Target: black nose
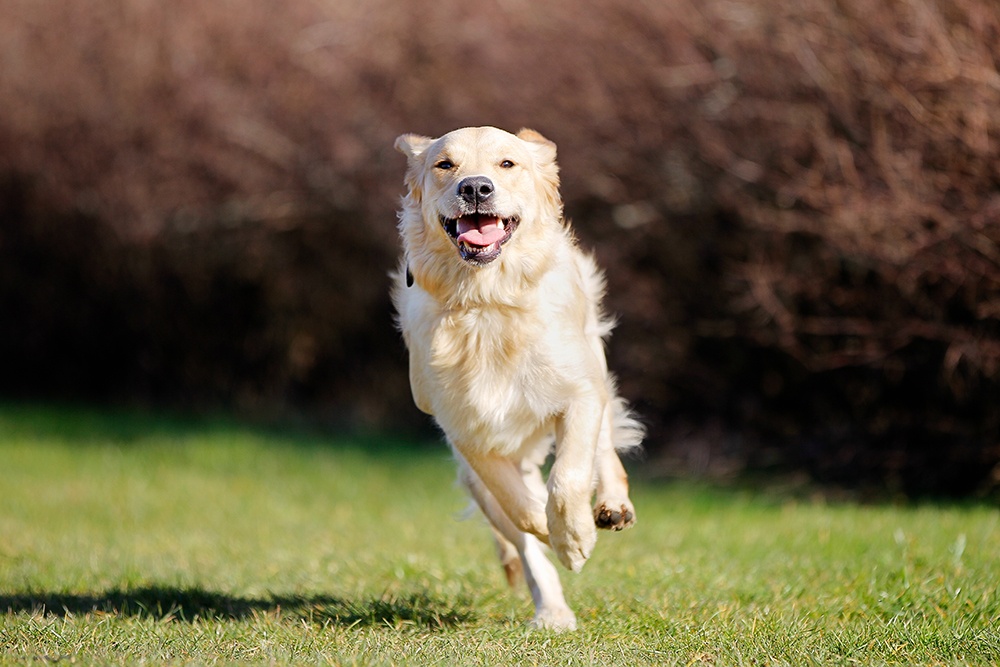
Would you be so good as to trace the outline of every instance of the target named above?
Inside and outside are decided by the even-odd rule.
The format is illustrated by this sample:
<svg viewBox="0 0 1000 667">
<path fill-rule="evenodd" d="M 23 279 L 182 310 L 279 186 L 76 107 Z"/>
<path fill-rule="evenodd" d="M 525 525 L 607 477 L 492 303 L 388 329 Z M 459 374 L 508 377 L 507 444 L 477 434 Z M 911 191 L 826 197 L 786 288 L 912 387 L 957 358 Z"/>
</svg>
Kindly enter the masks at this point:
<svg viewBox="0 0 1000 667">
<path fill-rule="evenodd" d="M 492 182 L 488 177 L 482 176 L 474 176 L 463 179 L 458 186 L 458 193 L 461 198 L 470 204 L 474 204 L 485 202 L 491 197 L 494 192 L 494 186 Z"/>
</svg>

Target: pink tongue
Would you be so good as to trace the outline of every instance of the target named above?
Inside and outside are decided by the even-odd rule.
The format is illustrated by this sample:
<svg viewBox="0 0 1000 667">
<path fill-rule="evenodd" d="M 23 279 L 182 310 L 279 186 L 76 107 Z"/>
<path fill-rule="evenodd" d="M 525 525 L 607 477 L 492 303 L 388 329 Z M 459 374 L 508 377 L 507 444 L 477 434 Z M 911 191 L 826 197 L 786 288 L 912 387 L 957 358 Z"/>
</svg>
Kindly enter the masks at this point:
<svg viewBox="0 0 1000 667">
<path fill-rule="evenodd" d="M 506 232 L 500 227 L 498 218 L 487 217 L 479 218 L 478 228 L 475 222 L 476 218 L 464 217 L 458 220 L 458 241 L 481 247 L 489 246 L 502 240 Z"/>
</svg>

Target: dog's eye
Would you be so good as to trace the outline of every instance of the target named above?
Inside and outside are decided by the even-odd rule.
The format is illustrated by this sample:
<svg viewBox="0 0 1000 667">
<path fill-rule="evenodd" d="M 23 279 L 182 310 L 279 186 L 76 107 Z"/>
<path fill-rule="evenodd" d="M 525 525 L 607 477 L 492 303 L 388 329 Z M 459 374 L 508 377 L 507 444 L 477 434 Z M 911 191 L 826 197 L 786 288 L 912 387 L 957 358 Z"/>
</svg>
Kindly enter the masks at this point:
<svg viewBox="0 0 1000 667">
<path fill-rule="evenodd" d="M 508 159 L 505 159 L 507 160 L 503 160 L 500 164 L 500 167 L 507 169 L 513 168 L 516 164 L 514 162 Z"/>
<path fill-rule="evenodd" d="M 449 160 L 445 159 L 440 161 L 435 164 L 436 168 L 444 170 L 451 170 L 455 165 Z"/>
</svg>

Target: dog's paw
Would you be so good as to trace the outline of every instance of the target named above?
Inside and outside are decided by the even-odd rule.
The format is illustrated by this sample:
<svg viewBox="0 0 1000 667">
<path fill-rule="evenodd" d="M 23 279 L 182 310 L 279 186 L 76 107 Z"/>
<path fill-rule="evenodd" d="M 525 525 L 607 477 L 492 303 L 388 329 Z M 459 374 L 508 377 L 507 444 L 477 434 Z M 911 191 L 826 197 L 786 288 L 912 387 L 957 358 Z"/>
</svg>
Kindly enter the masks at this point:
<svg viewBox="0 0 1000 667">
<path fill-rule="evenodd" d="M 535 615 L 530 624 L 531 628 L 538 629 L 548 630 L 560 632 L 577 630 L 576 618 L 572 611 L 566 607 L 560 607 L 556 608 L 544 608 L 537 610 Z"/>
<path fill-rule="evenodd" d="M 635 522 L 635 513 L 631 502 L 627 498 L 623 500 L 611 500 L 600 502 L 594 507 L 594 521 L 597 528 L 615 531 L 619 531 L 632 526 Z"/>
<path fill-rule="evenodd" d="M 597 539 L 595 524 L 589 510 L 584 506 L 583 511 L 573 513 L 568 515 L 557 512 L 551 512 L 549 516 L 549 544 L 563 565 L 572 571 L 579 572 L 591 554 Z"/>
</svg>

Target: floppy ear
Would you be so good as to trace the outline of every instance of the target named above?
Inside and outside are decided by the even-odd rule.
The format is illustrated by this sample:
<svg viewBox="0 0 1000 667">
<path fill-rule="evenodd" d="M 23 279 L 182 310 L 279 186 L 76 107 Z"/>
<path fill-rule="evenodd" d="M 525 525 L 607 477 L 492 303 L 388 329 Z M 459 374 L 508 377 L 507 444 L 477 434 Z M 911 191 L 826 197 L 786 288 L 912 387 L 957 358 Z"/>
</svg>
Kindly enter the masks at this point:
<svg viewBox="0 0 1000 667">
<path fill-rule="evenodd" d="M 425 136 L 414 134 L 403 134 L 397 138 L 394 145 L 397 150 L 407 156 L 408 159 L 414 159 L 424 152 L 428 146 L 432 143 L 433 139 Z"/>
<path fill-rule="evenodd" d="M 423 166 L 418 158 L 435 139 L 417 134 L 404 134 L 397 137 L 394 146 L 398 151 L 406 156 L 408 165 L 404 180 L 409 190 L 408 196 L 414 201 L 419 202 L 421 198 L 420 180 L 419 175 Z"/>
<path fill-rule="evenodd" d="M 541 187 L 540 191 L 545 202 L 546 209 L 557 219 L 562 219 L 562 203 L 559 193 L 559 172 L 556 160 L 556 145 L 539 133 L 530 129 L 521 129 L 516 136 L 528 144 L 535 156 L 537 173 L 541 176 L 540 182 Z"/>
<path fill-rule="evenodd" d="M 516 136 L 524 141 L 529 142 L 532 146 L 533 151 L 539 160 L 539 165 L 544 167 L 555 163 L 557 154 L 556 145 L 538 132 L 527 128 L 523 128 L 518 132 Z"/>
</svg>

